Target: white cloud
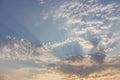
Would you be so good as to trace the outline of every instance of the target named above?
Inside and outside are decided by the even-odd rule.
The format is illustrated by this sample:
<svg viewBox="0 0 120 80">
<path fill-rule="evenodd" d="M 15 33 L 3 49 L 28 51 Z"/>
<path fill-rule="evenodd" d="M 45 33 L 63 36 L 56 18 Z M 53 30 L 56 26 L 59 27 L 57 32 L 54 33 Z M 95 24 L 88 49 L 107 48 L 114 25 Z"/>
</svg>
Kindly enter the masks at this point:
<svg viewBox="0 0 120 80">
<path fill-rule="evenodd" d="M 67 30 L 71 38 L 72 36 L 74 40 L 75 39 L 78 39 L 79 42 L 79 38 L 84 39 L 86 41 L 91 42 L 88 40 L 99 40 L 100 43 L 107 43 L 103 46 L 109 48 L 109 46 L 107 45 L 111 44 L 111 45 L 118 41 L 120 38 L 119 36 L 112 36 L 117 31 L 112 31 L 113 28 L 114 30 L 114 26 L 120 27 L 117 25 L 120 20 L 118 19 L 120 18 L 119 11 L 119 4 L 115 3 L 105 4 L 107 5 L 105 5 L 101 3 L 97 1 L 99 0 L 93 0 L 83 1 L 79 0 L 77 1 L 66 1 L 61 4 L 57 6 L 49 12 L 47 12 L 47 17 L 46 19 L 50 17 L 51 18 L 55 21 L 59 20 L 63 20 L 64 21 L 64 25 L 60 28 Z M 86 46 L 84 42 L 81 41 L 80 46 L 81 44 L 83 48 L 84 47 Z M 60 44 L 62 43 L 62 46 L 69 38 L 62 42 L 58 43 Z M 87 44 L 90 46 L 92 46 L 92 44 Z M 120 30 L 118 27 L 119 30 L 118 31 Z M 113 37 L 110 37 L 111 36 Z"/>
<path fill-rule="evenodd" d="M 48 44 L 46 44 L 41 47 L 36 47 L 30 43 L 28 42 L 24 42 L 24 40 L 18 41 L 13 42 L 11 45 L 5 45 L 2 47 L 1 48 L 1 53 L 5 53 L 0 55 L 1 58 L 5 58 L 6 57 L 16 59 L 33 59 L 37 60 L 44 59 L 43 56 L 41 59 L 41 54 L 45 53 L 50 55 L 49 53 L 53 52 L 54 49 L 60 47 L 76 42 L 77 42 L 78 45 L 82 47 L 84 53 L 89 53 L 88 51 L 94 47 L 95 47 L 95 45 L 99 43 L 99 44 L 98 48 L 100 46 L 104 47 L 105 51 L 109 51 L 114 49 L 110 46 L 115 46 L 115 43 L 120 40 L 119 34 L 113 34 L 118 32 L 111 31 L 114 26 L 112 25 L 116 24 L 116 20 L 119 21 L 119 15 L 115 13 L 119 12 L 119 10 L 115 7 L 119 8 L 118 4 L 113 3 L 105 5 L 102 4 L 97 2 L 97 0 L 79 1 L 66 1 L 51 9 L 50 12 L 47 12 L 43 18 L 44 19 L 50 18 L 57 21 L 58 19 L 64 20 L 64 24 L 61 28 L 66 30 L 67 31 L 69 36 L 66 40 L 59 42 Z M 39 0 L 42 2 L 47 2 L 44 0 Z M 10 55 L 14 55 L 14 57 L 12 56 Z M 23 46 L 23 42 L 24 44 Z"/>
<path fill-rule="evenodd" d="M 37 0 L 40 5 L 43 4 L 44 4 L 48 1 L 46 0 Z"/>
<path fill-rule="evenodd" d="M 38 47 L 37 46 L 33 44 L 28 41 L 21 39 L 22 40 L 16 39 L 15 40 L 11 37 L 12 38 L 6 39 L 3 41 L 2 40 L 2 45 L 0 47 L 0 59 L 7 59 L 20 60 L 24 60 L 22 61 L 26 60 L 30 61 L 29 60 L 37 61 L 35 60 L 39 61 L 37 60 L 42 61 L 46 61 L 53 60 L 50 58 L 58 59 L 56 58 L 51 54 L 49 53 L 49 49 L 48 45 L 42 45 Z"/>
<path fill-rule="evenodd" d="M 91 49 L 91 47 L 93 47 L 92 43 L 90 43 L 90 41 L 83 39 L 85 38 L 75 37 L 74 37 L 69 38 L 69 39 L 59 43 L 56 43 L 43 46 L 36 47 L 31 44 L 29 44 L 29 47 L 32 46 L 33 48 L 28 48 L 28 43 L 30 42 L 26 42 L 23 45 L 24 41 L 23 39 L 21 43 L 21 40 L 17 40 L 17 39 L 11 43 L 11 40 L 7 41 L 8 44 L 5 44 L 5 42 L 3 41 L 4 44 L 2 46 L 7 46 L 11 51 L 6 50 L 6 49 L 2 50 L 2 48 L 0 45 L 0 48 L 5 54 L 3 58 L 5 59 L 1 61 L 2 62 L 0 66 L 0 72 L 1 70 L 4 74 L 0 76 L 0 79 L 3 80 L 22 80 L 20 79 L 29 80 L 37 80 L 41 79 L 48 80 L 65 80 L 63 79 L 67 80 L 71 78 L 74 79 L 96 79 L 109 79 L 107 75 L 112 74 L 111 78 L 115 78 L 114 77 L 119 79 L 119 72 L 118 72 L 120 68 L 116 66 L 119 66 L 119 59 L 118 62 L 116 57 L 114 62 L 111 58 L 111 60 L 107 60 L 110 58 L 108 56 L 104 64 L 98 65 L 95 63 L 91 63 L 95 61 L 90 58 L 89 56 L 83 56 L 83 58 L 82 60 L 78 58 L 77 61 L 70 63 L 69 60 L 66 59 L 72 56 L 67 55 L 64 59 L 59 59 L 53 56 L 49 56 L 48 54 L 45 54 L 44 49 L 42 52 L 41 48 L 46 48 L 51 50 L 57 48 L 62 48 L 63 52 L 69 52 L 67 53 L 73 52 L 73 54 L 74 58 L 78 57 L 78 55 L 74 53 L 75 52 L 79 51 L 82 46 L 87 49 Z M 34 47 L 36 51 L 36 48 L 39 49 L 37 52 L 41 52 L 46 55 L 39 54 L 29 53 L 28 54 L 23 52 L 29 50 L 29 49 L 34 50 L 34 49 Z M 11 54 L 12 49 L 18 52 L 19 53 L 13 54 L 15 55 Z M 24 61 L 22 61 L 26 63 L 21 63 L 18 65 L 16 65 L 20 62 L 16 63 L 20 60 L 24 60 Z M 114 33 L 113 37 L 119 35 L 119 33 Z M 20 51 L 15 50 L 17 48 L 17 49 L 21 49 L 22 46 L 22 52 Z M 4 62 L 4 60 L 5 60 L 6 62 L 7 58 L 9 58 L 8 63 Z M 16 48 L 13 43 L 15 43 L 17 41 L 16 45 L 18 45 Z M 31 60 L 35 61 L 32 63 L 35 63 L 31 65 Z M 108 70 L 112 70 L 113 71 L 112 73 Z M 28 63 L 28 64 L 25 62 L 26 59 Z M 10 57 L 7 57 L 8 53 Z M 36 63 L 37 59 L 39 61 Z M 98 72 L 101 72 L 101 74 L 99 73 L 98 75 Z M 9 69 L 8 66 L 5 65 L 9 65 Z M 12 68 L 10 66 L 13 65 Z M 16 56 L 17 57 L 17 61 L 16 59 Z M 105 74 L 106 76 L 102 75 Z M 15 60 L 14 59 L 12 58 L 15 58 Z M 13 63 L 10 62 L 12 62 L 13 60 Z M 12 46 L 12 48 L 10 47 Z M 98 51 L 97 49 L 96 51 Z M 59 52 L 58 50 L 57 52 Z M 0 54 L 2 54 L 1 52 Z M 16 55 L 20 55 L 18 56 Z M 18 44 L 19 42 L 19 45 Z M 5 50 L 5 53 L 4 51 Z M 1 60 L 1 57 L 0 59 Z M 41 61 L 43 62 L 40 62 Z M 71 77 L 68 77 L 69 76 Z"/>
</svg>

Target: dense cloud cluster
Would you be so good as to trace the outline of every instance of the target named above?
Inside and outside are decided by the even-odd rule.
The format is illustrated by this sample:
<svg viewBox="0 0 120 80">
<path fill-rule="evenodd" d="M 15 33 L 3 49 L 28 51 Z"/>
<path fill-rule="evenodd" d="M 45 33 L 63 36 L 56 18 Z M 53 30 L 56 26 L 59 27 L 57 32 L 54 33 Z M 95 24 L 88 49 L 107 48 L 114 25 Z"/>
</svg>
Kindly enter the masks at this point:
<svg viewBox="0 0 120 80">
<path fill-rule="evenodd" d="M 92 60 L 98 63 L 103 63 L 105 59 L 106 55 L 102 53 L 98 52 L 95 54 L 90 54 Z"/>
<path fill-rule="evenodd" d="M 76 42 L 81 46 L 82 52 L 79 53 L 86 53 L 88 54 L 91 49 L 95 47 L 99 47 L 100 52 L 101 50 L 107 53 L 113 52 L 117 44 L 115 43 L 119 43 L 120 38 L 120 34 L 119 29 L 120 31 L 119 25 L 120 17 L 119 12 L 119 8 L 120 8 L 119 4 L 115 3 L 105 4 L 100 3 L 99 0 L 77 0 L 75 1 L 65 1 L 61 4 L 52 9 L 45 14 L 44 13 L 44 17 L 46 17 L 46 19 L 52 19 L 56 22 L 60 20 L 61 21 L 62 19 L 63 23 L 63 26 L 61 27 L 60 25 L 60 28 L 66 30 L 68 33 L 68 38 L 62 42 L 61 41 L 63 48 L 67 43 L 74 42 L 72 43 Z M 60 52 L 63 53 L 65 53 L 64 52 Z M 58 48 L 57 50 L 59 50 Z M 64 49 L 62 50 L 64 51 Z"/>
<path fill-rule="evenodd" d="M 30 42 L 24 39 L 18 39 L 14 37 L 7 36 L 6 38 L 2 39 L 1 38 L 0 45 L 0 59 L 7 59 L 18 60 L 29 61 L 27 60 L 40 61 L 45 61 L 51 58 L 48 57 L 53 57 L 52 55 L 48 53 L 48 46 L 47 48 L 45 44 L 44 46 L 41 44 L 37 45 L 33 44 Z"/>
<path fill-rule="evenodd" d="M 90 79 L 91 77 L 91 80 L 100 78 L 102 76 L 101 80 L 102 79 L 110 79 L 105 76 L 112 75 L 111 78 L 115 78 L 119 79 L 119 74 L 118 70 L 120 70 L 120 65 L 119 63 L 120 59 L 116 57 L 115 58 L 111 58 L 107 56 L 103 53 L 100 53 L 100 50 L 96 48 L 96 51 L 95 49 L 91 51 L 92 53 L 88 55 L 74 54 L 70 55 L 72 56 L 67 56 L 63 58 L 58 57 L 49 54 L 45 54 L 51 50 L 48 49 L 52 49 L 49 47 L 54 45 L 47 45 L 43 46 L 43 45 L 38 46 L 34 45 L 28 41 L 21 39 L 15 39 L 10 37 L 8 38 L 3 40 L 0 47 L 1 51 L 0 56 L 1 54 L 0 61 L 1 61 L 0 72 L 2 72 L 6 75 L 1 75 L 0 78 L 2 80 L 14 80 L 19 79 L 17 80 L 23 79 L 28 80 L 40 79 L 49 80 L 53 79 L 62 80 L 69 80 L 69 78 L 72 78 L 74 80 L 86 78 L 84 79 Z M 31 51 L 34 50 L 36 51 L 29 53 L 27 52 L 31 50 Z M 6 67 L 8 64 L 10 68 L 6 69 Z M 111 73 L 109 70 L 109 69 L 113 71 L 115 73 Z M 6 46 L 8 48 L 3 48 Z M 70 43 L 69 47 L 71 45 Z M 7 70 L 7 75 L 6 73 Z M 72 77 L 67 77 L 70 76 Z M 29 46 L 28 44 L 29 42 Z M 17 78 L 16 76 L 17 74 Z M 99 73 L 100 72 L 102 73 Z M 22 78 L 21 77 L 22 75 Z M 54 77 L 51 77 L 52 76 Z"/>
</svg>

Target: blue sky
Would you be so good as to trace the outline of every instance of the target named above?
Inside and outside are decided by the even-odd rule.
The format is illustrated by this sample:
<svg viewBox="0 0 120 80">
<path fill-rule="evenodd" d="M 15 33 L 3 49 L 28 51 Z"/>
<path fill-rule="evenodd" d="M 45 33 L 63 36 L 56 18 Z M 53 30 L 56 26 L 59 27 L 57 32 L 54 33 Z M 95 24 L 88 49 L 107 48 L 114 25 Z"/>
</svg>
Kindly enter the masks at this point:
<svg viewBox="0 0 120 80">
<path fill-rule="evenodd" d="M 77 80 L 82 79 L 89 80 L 89 78 L 92 80 L 103 80 L 110 79 L 114 78 L 118 80 L 120 79 L 119 75 L 120 65 L 120 36 L 120 0 L 0 0 L 0 80 L 68 80 L 73 77 L 73 80 Z M 108 75 L 112 76 L 109 79 Z M 114 58 L 114 62 L 113 60 L 112 56 Z"/>
<path fill-rule="evenodd" d="M 64 2 L 63 0 L 59 1 L 59 0 L 40 0 L 7 0 L 2 0 L 1 3 L 0 12 L 1 10 L 0 17 L 0 24 L 1 26 L 0 31 L 0 35 L 1 37 L 5 37 L 7 35 L 14 36 L 12 37 L 24 38 L 29 40 L 35 43 L 42 42 L 59 42 L 66 39 L 68 36 L 67 31 L 60 29 L 57 27 L 64 26 L 64 21 L 62 19 L 58 21 L 54 21 L 51 19 L 44 20 L 42 19 L 43 15 L 47 13 L 52 9 L 59 6 L 60 4 Z M 99 3 L 101 3 L 105 5 L 113 3 L 117 3 L 120 1 L 118 0 L 110 0 L 108 1 L 104 0 L 100 0 Z M 67 1 L 69 0 L 65 0 Z"/>
<path fill-rule="evenodd" d="M 1 17 L 0 20 L 1 29 L 0 34 L 2 35 L 0 35 L 1 37 L 5 37 L 7 35 L 14 36 L 12 37 L 24 38 L 36 43 L 41 42 L 39 41 L 46 42 L 52 41 L 53 42 L 62 40 L 64 38 L 63 34 L 64 36 L 64 31 L 62 31 L 58 30 L 55 26 L 58 26 L 59 24 L 54 23 L 50 20 L 45 20 L 47 21 L 42 20 L 41 16 L 43 13 L 43 11 L 49 9 L 50 6 L 51 7 L 53 3 L 49 3 L 51 4 L 47 6 L 45 5 L 39 4 L 39 1 L 35 0 L 14 0 L 8 1 L 10 0 L 4 0 L 6 1 L 1 1 L 2 4 L 1 5 L 0 12 L 1 10 L 0 17 Z"/>
</svg>

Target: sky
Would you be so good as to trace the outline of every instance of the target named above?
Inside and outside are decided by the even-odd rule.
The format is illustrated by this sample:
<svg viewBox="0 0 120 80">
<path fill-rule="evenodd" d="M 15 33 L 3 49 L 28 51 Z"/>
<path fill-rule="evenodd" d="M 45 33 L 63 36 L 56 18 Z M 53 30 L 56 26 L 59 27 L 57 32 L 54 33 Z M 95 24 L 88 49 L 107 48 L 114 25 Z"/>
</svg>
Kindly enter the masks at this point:
<svg viewBox="0 0 120 80">
<path fill-rule="evenodd" d="M 45 42 L 45 43 L 50 41 L 53 42 L 59 41 L 64 39 L 66 37 L 62 35 L 66 34 L 65 33 L 64 30 L 59 30 L 55 27 L 59 25 L 59 24 L 54 23 L 50 20 L 48 20 L 44 21 L 42 18 L 43 13 L 44 15 L 44 10 L 46 10 L 50 7 L 52 8 L 54 6 L 55 2 L 52 3 L 48 6 L 41 4 L 41 1 L 37 0 L 10 0 L 12 1 L 6 0 L 2 0 L 1 2 L 0 15 L 1 19 L 0 20 L 1 29 L 0 30 L 1 34 L 0 36 L 3 37 L 7 35 L 14 36 L 12 37 L 24 38 L 31 41 L 35 43 L 39 43 L 41 40 L 41 42 Z"/>
<path fill-rule="evenodd" d="M 120 76 L 120 48 L 120 1 L 118 0 L 0 0 L 0 80 L 40 80 L 93 80 L 97 80 L 102 79 L 100 80 L 112 79 L 116 80 L 120 79 L 119 74 Z"/>
</svg>

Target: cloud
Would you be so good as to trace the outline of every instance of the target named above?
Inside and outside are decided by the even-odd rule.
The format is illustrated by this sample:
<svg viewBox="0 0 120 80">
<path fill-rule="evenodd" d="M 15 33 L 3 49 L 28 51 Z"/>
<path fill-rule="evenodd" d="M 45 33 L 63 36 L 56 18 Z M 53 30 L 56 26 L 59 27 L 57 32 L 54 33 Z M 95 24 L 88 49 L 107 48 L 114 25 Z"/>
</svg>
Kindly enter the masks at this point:
<svg viewBox="0 0 120 80">
<path fill-rule="evenodd" d="M 56 67 L 57 65 L 57 68 L 53 68 L 53 70 L 57 71 L 57 73 L 61 73 L 65 75 L 66 75 L 65 78 L 65 79 L 69 80 L 69 78 L 74 79 L 72 80 L 77 79 L 85 79 L 89 80 L 89 79 L 93 80 L 95 79 L 97 80 L 102 79 L 104 80 L 107 79 L 111 78 L 107 76 L 109 76 L 109 75 L 116 80 L 117 79 L 119 79 L 118 73 L 119 75 L 120 66 L 119 61 L 117 64 L 116 61 L 114 63 L 113 60 L 110 60 L 110 62 L 107 62 L 103 64 L 89 63 L 87 63 L 91 61 L 89 61 L 85 62 L 84 60 L 79 62 L 78 63 L 74 62 L 70 63 L 66 63 L 64 60 L 63 63 L 54 65 L 55 66 L 50 66 L 52 67 Z M 85 59 L 85 60 L 89 58 L 87 57 L 83 59 Z M 114 72 L 109 71 L 111 70 Z M 76 64 L 73 64 L 74 63 Z"/>
<path fill-rule="evenodd" d="M 1 51 L 5 50 L 4 54 L 5 53 L 4 57 L 0 59 L 2 63 L 1 63 L 0 67 L 0 71 L 4 73 L 3 77 L 1 74 L 0 79 L 3 80 L 15 80 L 13 79 L 22 80 L 20 79 L 29 80 L 34 80 L 38 79 L 51 80 L 57 79 L 58 80 L 68 80 L 71 78 L 73 78 L 73 80 L 78 79 L 92 79 L 90 80 L 99 79 L 109 79 L 108 76 L 112 74 L 111 78 L 114 78 L 119 79 L 119 72 L 118 72 L 120 68 L 119 60 L 120 60 L 119 58 L 110 58 L 109 56 L 105 56 L 105 54 L 101 53 L 96 53 L 100 51 L 96 48 L 95 47 L 96 51 L 94 50 L 93 49 L 94 54 L 92 54 L 89 56 L 79 54 L 80 50 L 76 48 L 80 48 L 80 41 L 76 41 L 79 39 L 74 39 L 72 38 L 68 41 L 59 43 L 58 45 L 57 43 L 53 44 L 46 45 L 43 47 L 42 45 L 34 47 L 33 46 L 33 44 L 30 44 L 29 47 L 32 46 L 33 48 L 31 49 L 34 50 L 34 48 L 38 50 L 38 51 L 46 55 L 43 55 L 39 53 L 36 54 L 32 53 L 26 55 L 26 53 L 24 53 L 25 50 L 26 52 L 26 49 L 30 49 L 26 44 L 30 43 L 28 42 L 27 42 L 24 39 L 20 40 L 17 39 L 10 41 L 14 38 L 9 37 L 11 38 L 8 40 L 5 39 L 2 44 L 2 46 L 0 46 Z M 67 52 L 68 50 L 68 53 L 73 52 L 71 56 L 67 55 L 63 59 L 61 58 L 56 58 L 54 54 L 54 56 L 47 56 L 47 54 L 45 54 L 44 50 L 41 50 L 42 47 L 42 49 L 46 48 L 52 50 L 56 48 L 61 48 L 60 51 Z M 18 52 L 17 55 L 19 55 L 19 57 L 16 56 L 16 54 L 12 55 L 11 54 L 12 48 L 14 51 L 17 47 L 18 50 L 20 48 L 21 50 L 21 46 L 24 47 L 23 52 Z M 7 46 L 7 48 L 3 49 L 4 46 Z M 112 70 L 113 71 L 112 73 L 108 70 Z M 17 42 L 16 41 L 18 42 L 14 45 L 13 43 Z M 5 49 L 10 48 L 10 50 L 7 50 Z M 22 43 L 24 43 L 24 40 L 25 42 L 24 46 Z M 21 58 L 22 55 L 24 55 L 25 56 Z M 9 57 L 7 56 L 9 53 Z M 7 41 L 7 43 L 5 42 L 4 41 Z M 65 53 L 62 54 L 65 55 Z M 49 46 L 48 48 L 46 47 Z M 66 49 L 71 49 L 69 50 Z M 78 55 L 77 53 L 78 50 Z M 115 35 L 117 35 L 116 33 Z M 19 46 L 18 44 L 19 42 Z M 58 50 L 57 52 L 59 52 Z M 2 54 L 1 52 L 0 54 Z M 49 50 L 48 51 L 49 53 Z M 8 59 L 10 60 L 7 60 Z M 6 62 L 7 61 L 9 62 Z M 94 62 L 96 63 L 93 63 Z M 104 64 L 101 64 L 102 63 Z M 10 66 L 7 66 L 8 65 Z"/>
<path fill-rule="evenodd" d="M 40 5 L 46 4 L 48 2 L 52 0 L 37 0 Z"/>
<path fill-rule="evenodd" d="M 14 80 L 11 76 L 7 75 L 0 75 L 0 80 Z"/>
<path fill-rule="evenodd" d="M 90 61 L 84 61 L 88 59 L 88 57 L 86 57 L 80 61 L 79 63 L 79 60 L 76 64 L 76 62 L 68 63 L 67 64 L 65 60 L 60 61 L 62 62 L 54 63 L 50 63 L 50 62 L 47 64 L 43 66 L 39 66 L 42 64 L 38 64 L 38 66 L 31 67 L 30 65 L 25 67 L 25 66 L 22 65 L 17 68 L 12 68 L 8 73 L 8 70 L 5 74 L 3 71 L 4 75 L 1 75 L 0 78 L 2 80 L 17 80 L 15 79 L 20 80 L 22 79 L 27 80 L 34 80 L 38 79 L 38 80 L 40 79 L 49 80 L 53 79 L 52 80 L 56 79 L 59 80 L 69 80 L 71 77 L 73 80 L 78 79 L 86 79 L 90 80 L 89 79 L 93 80 L 96 79 L 96 80 L 103 79 L 103 80 L 107 79 L 112 78 L 116 80 L 120 78 L 119 76 L 120 72 L 119 73 L 120 68 L 119 59 L 120 60 L 118 57 L 119 60 L 117 61 L 115 59 L 108 57 L 107 58 L 107 62 L 103 64 L 90 63 Z M 42 63 L 43 64 L 44 64 L 46 63 Z M 107 77 L 110 76 L 112 77 Z"/>
<path fill-rule="evenodd" d="M 52 56 L 53 58 L 52 54 L 49 53 L 49 47 L 46 46 L 48 45 L 43 45 L 39 46 L 35 45 L 28 41 L 23 39 L 19 39 L 11 37 L 7 38 L 6 38 L 2 40 L 1 39 L 0 52 L 0 59 L 4 59 L 8 58 L 7 59 L 17 60 L 21 60 L 25 61 L 23 60 L 27 61 L 25 60 L 41 61 L 51 60 Z M 54 59 L 56 59 L 55 57 Z"/>
<path fill-rule="evenodd" d="M 57 6 L 56 6 L 53 8 L 43 16 L 46 19 L 50 18 L 50 19 L 58 21 L 59 20 L 63 20 L 64 24 L 61 28 L 66 30 L 68 33 L 68 38 L 63 41 L 54 43 L 46 44 L 42 44 L 42 45 L 38 47 L 39 46 L 34 45 L 28 41 L 23 40 L 25 39 L 18 40 L 14 39 L 11 41 L 7 41 L 10 43 L 6 43 L 0 48 L 1 50 L 1 54 L 0 58 L 8 58 L 24 60 L 28 60 L 45 61 L 46 59 L 50 61 L 51 57 L 56 57 L 49 53 L 53 53 L 55 55 L 63 56 L 80 54 L 90 54 L 90 52 L 92 49 L 97 47 L 98 52 L 99 50 L 107 53 L 111 51 L 114 51 L 114 47 L 116 46 L 119 41 L 120 38 L 119 30 L 114 32 L 113 30 L 114 26 L 112 25 L 118 24 L 119 19 L 115 19 L 118 18 L 119 18 L 119 14 L 117 14 L 119 11 L 119 5 L 116 3 L 112 3 L 104 5 L 105 4 L 100 3 L 99 4 L 97 0 L 92 0 L 84 1 L 78 0 L 76 1 L 66 1 L 62 2 Z M 109 19 L 107 18 L 112 18 L 114 19 Z M 47 17 L 44 16 L 48 15 L 47 16 Z M 117 25 L 116 25 L 117 27 L 119 26 Z M 3 40 L 2 44 L 4 42 Z M 43 1 L 45 0 L 41 0 Z"/>
<path fill-rule="evenodd" d="M 52 49 L 52 51 L 54 54 L 55 55 L 59 57 L 65 58 L 63 57 L 68 56 L 79 54 L 81 55 L 85 53 L 85 50 L 83 53 L 83 49 L 86 49 L 86 54 L 93 46 L 93 44 L 92 46 L 90 42 L 86 40 L 81 38 L 76 38 L 72 37 L 68 39 L 66 39 L 66 40 L 59 43 L 52 44 L 50 45 L 55 47 Z M 58 46 L 55 46 L 56 45 Z"/>
<path fill-rule="evenodd" d="M 92 43 L 88 45 L 90 46 L 94 46 L 98 44 L 103 46 L 104 47 L 104 51 L 109 52 L 112 50 L 115 51 L 114 50 L 113 47 L 110 46 L 114 45 L 114 47 L 116 42 L 117 44 L 120 38 L 118 34 L 118 36 L 114 36 L 113 37 L 114 33 L 119 33 L 119 19 L 120 17 L 119 12 L 119 8 L 120 8 L 119 4 L 115 3 L 111 3 L 107 4 L 106 5 L 101 3 L 97 0 L 92 0 L 84 1 L 79 0 L 75 1 L 65 1 L 60 4 L 54 8 L 49 11 L 45 14 L 43 15 L 47 16 L 46 19 L 51 19 L 56 22 L 60 20 L 62 20 L 64 25 L 61 28 L 66 30 L 68 33 L 68 35 L 74 39 L 74 38 L 79 40 L 80 39 L 84 39 L 82 40 L 90 42 Z M 81 47 L 85 47 L 86 46 L 81 44 L 84 42 L 82 42 L 79 44 L 83 46 Z M 105 43 L 104 46 L 100 43 Z M 65 40 L 67 40 L 70 38 L 68 37 L 69 38 Z M 111 49 L 111 50 L 107 50 L 110 49 Z M 92 50 L 92 47 L 91 48 Z"/>
<path fill-rule="evenodd" d="M 82 61 L 84 58 L 82 55 L 78 54 L 76 55 L 75 55 L 65 58 L 64 60 L 72 62 L 78 61 Z"/>
<path fill-rule="evenodd" d="M 91 54 L 90 53 L 91 58 L 93 61 L 94 62 L 98 63 L 99 64 L 104 63 L 104 62 L 106 55 L 104 53 L 98 52 L 97 53 Z"/>
</svg>

